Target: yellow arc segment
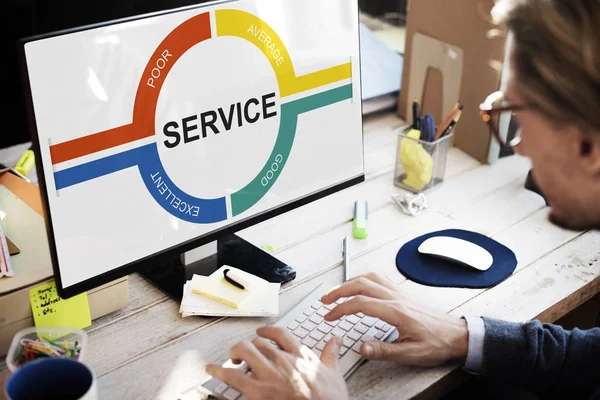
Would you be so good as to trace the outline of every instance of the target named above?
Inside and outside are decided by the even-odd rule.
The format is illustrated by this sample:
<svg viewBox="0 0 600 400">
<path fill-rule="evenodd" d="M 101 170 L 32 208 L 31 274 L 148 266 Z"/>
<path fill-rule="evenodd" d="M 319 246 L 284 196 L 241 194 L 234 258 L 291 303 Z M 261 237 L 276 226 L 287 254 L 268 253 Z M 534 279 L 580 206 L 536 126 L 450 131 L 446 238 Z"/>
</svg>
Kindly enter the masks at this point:
<svg viewBox="0 0 600 400">
<path fill-rule="evenodd" d="M 242 38 L 251 42 L 263 52 L 269 61 L 276 75 L 280 91 L 280 98 L 346 79 L 351 78 L 352 74 L 352 66 L 350 62 L 301 76 L 296 76 L 293 64 L 285 45 L 274 30 L 266 23 L 255 15 L 240 10 L 228 9 L 215 11 L 216 18 L 217 36 L 233 36 Z"/>
</svg>

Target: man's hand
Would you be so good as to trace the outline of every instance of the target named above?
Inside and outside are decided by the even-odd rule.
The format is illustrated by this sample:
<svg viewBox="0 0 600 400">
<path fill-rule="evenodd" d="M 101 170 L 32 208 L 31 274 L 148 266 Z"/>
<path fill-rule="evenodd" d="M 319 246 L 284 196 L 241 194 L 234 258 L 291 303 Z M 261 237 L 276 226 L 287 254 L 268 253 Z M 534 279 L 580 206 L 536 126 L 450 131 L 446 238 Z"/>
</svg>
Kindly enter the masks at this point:
<svg viewBox="0 0 600 400">
<path fill-rule="evenodd" d="M 413 366 L 435 366 L 449 362 L 465 363 L 468 349 L 468 331 L 464 320 L 418 304 L 403 296 L 392 282 L 382 276 L 373 273 L 354 278 L 326 294 L 321 300 L 325 304 L 331 304 L 341 298 L 354 297 L 333 308 L 324 318 L 329 321 L 333 321 L 343 316 L 361 312 L 369 316 L 378 318 L 396 327 L 399 333 L 398 343 L 365 342 L 360 349 L 362 357 L 369 359 L 386 359 Z"/>
<path fill-rule="evenodd" d="M 264 327 L 257 330 L 258 337 L 251 342 L 242 342 L 234 346 L 230 352 L 230 359 L 236 363 L 245 362 L 252 371 L 252 376 L 245 374 L 241 371 L 216 365 L 207 365 L 207 372 L 214 377 L 233 386 L 250 400 L 261 399 L 326 400 L 346 400 L 348 396 L 345 382 L 338 365 L 338 355 L 341 344 L 341 338 L 335 337 L 328 342 L 324 348 L 320 359 L 307 347 L 299 344 L 293 335 L 284 329 L 273 327 Z M 265 339 L 270 339 L 277 343 L 278 349 Z"/>
</svg>

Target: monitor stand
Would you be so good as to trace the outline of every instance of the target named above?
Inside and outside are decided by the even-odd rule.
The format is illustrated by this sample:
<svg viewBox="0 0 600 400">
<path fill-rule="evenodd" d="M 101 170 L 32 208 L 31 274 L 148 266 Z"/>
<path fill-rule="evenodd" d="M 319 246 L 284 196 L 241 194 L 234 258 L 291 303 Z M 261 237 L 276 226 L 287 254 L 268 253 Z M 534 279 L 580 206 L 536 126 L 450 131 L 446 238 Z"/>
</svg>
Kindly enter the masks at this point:
<svg viewBox="0 0 600 400">
<path fill-rule="evenodd" d="M 297 273 L 288 265 L 236 235 L 230 235 L 218 240 L 185 253 L 178 257 L 165 260 L 152 262 L 140 269 L 139 273 L 164 292 L 176 300 L 181 301 L 185 282 L 191 279 L 194 274 L 208 276 L 225 264 L 242 270 L 272 282 L 286 283 L 292 281 Z"/>
</svg>

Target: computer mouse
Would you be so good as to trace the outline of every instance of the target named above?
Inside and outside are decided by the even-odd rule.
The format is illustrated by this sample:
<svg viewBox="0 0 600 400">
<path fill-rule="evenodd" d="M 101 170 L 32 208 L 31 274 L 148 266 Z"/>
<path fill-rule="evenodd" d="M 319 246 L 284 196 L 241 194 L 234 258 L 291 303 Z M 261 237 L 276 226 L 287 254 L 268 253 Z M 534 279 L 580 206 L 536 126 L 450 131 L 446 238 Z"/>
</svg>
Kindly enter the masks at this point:
<svg viewBox="0 0 600 400">
<path fill-rule="evenodd" d="M 465 240 L 447 236 L 436 236 L 425 240 L 419 246 L 418 251 L 422 254 L 443 259 L 481 271 L 485 271 L 490 268 L 493 263 L 493 257 L 487 250 L 477 245 Z"/>
</svg>

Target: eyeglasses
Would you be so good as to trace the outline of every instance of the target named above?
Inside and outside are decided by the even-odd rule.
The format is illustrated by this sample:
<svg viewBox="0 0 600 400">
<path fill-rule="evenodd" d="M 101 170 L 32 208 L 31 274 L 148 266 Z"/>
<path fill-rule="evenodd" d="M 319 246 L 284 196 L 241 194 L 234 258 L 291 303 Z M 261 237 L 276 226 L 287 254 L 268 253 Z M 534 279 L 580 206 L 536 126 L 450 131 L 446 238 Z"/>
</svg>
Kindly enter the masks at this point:
<svg viewBox="0 0 600 400">
<path fill-rule="evenodd" d="M 486 99 L 480 106 L 480 111 L 483 121 L 487 123 L 491 133 L 502 147 L 507 148 L 512 148 L 516 146 L 521 142 L 520 129 L 517 129 L 514 138 L 507 141 L 501 137 L 500 132 L 508 132 L 508 128 L 516 111 L 519 111 L 528 108 L 523 105 L 512 105 L 505 100 L 503 92 L 499 91 L 489 95 Z"/>
</svg>

